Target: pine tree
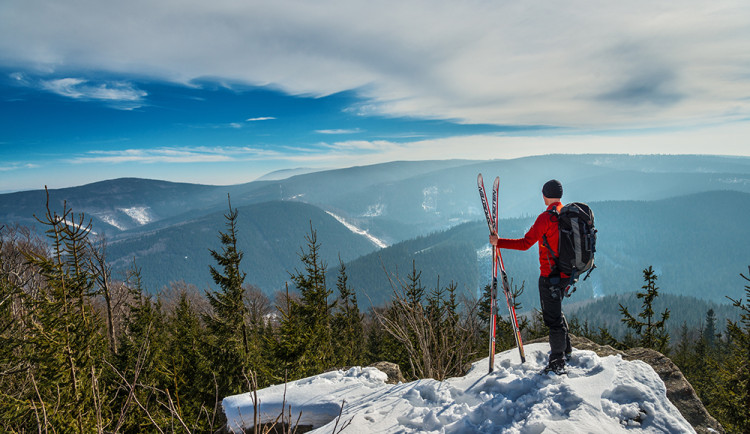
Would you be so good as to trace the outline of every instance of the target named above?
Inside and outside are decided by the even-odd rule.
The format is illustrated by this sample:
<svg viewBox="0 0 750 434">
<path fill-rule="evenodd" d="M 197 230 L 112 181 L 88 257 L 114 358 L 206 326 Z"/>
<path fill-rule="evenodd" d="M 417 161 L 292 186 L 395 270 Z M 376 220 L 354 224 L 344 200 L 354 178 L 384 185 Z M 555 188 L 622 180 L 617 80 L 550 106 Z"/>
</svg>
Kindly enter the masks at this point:
<svg viewBox="0 0 750 434">
<path fill-rule="evenodd" d="M 14 336 L 3 335 L 3 343 L 11 345 L 12 351 L 5 354 L 10 358 L 1 362 L 12 369 L 3 374 L 3 382 L 10 381 L 13 386 L 0 388 L 0 417 L 8 430 L 24 432 L 52 430 L 79 433 L 95 431 L 102 428 L 101 411 L 107 404 L 100 400 L 98 380 L 102 374 L 102 359 L 98 356 L 106 351 L 107 343 L 102 333 L 103 321 L 93 310 L 90 302 L 96 277 L 88 267 L 89 251 L 88 237 L 91 231 L 91 222 L 87 223 L 83 214 L 75 215 L 64 204 L 62 214 L 58 214 L 50 209 L 48 196 L 45 217 L 36 219 L 46 226 L 51 248 L 50 254 L 37 250 L 22 252 L 40 278 L 28 281 L 25 288 L 17 287 L 5 276 L 0 281 L 5 297 L 12 297 L 23 316 L 0 331 L 13 330 Z M 3 319 L 7 319 L 9 312 L 3 312 Z"/>
<path fill-rule="evenodd" d="M 689 329 L 686 322 L 683 322 L 680 328 L 679 342 L 672 357 L 673 362 L 679 366 L 681 370 L 685 373 L 692 356 L 692 341 Z"/>
<path fill-rule="evenodd" d="M 705 327 L 703 331 L 703 337 L 706 342 L 706 344 L 709 348 L 713 348 L 714 346 L 717 334 L 716 329 L 716 320 L 715 313 L 713 309 L 708 309 L 706 316 L 706 323 Z"/>
<path fill-rule="evenodd" d="M 365 339 L 362 319 L 357 302 L 356 294 L 348 284 L 348 278 L 343 261 L 339 257 L 339 272 L 336 286 L 339 294 L 335 312 L 332 321 L 334 351 L 337 364 L 344 366 L 361 365 L 364 359 L 365 345 Z"/>
<path fill-rule="evenodd" d="M 406 301 L 412 306 L 421 305 L 423 297 L 425 292 L 425 288 L 422 284 L 421 279 L 422 271 L 417 271 L 415 259 L 413 260 L 411 273 L 407 276 L 407 280 L 404 286 L 404 293 Z"/>
<path fill-rule="evenodd" d="M 299 301 L 287 295 L 285 308 L 280 310 L 282 314 L 277 353 L 291 378 L 298 378 L 318 374 L 334 366 L 331 323 L 331 312 L 335 302 L 328 304 L 328 298 L 333 292 L 326 287 L 325 270 L 326 266 L 320 257 L 320 245 L 317 239 L 317 234 L 310 223 L 310 234 L 306 235 L 307 249 L 301 249 L 300 256 L 304 271 L 297 270 L 290 276 L 300 295 Z"/>
<path fill-rule="evenodd" d="M 305 330 L 299 300 L 295 300 L 289 292 L 288 285 L 283 300 L 283 305 L 277 305 L 276 307 L 280 315 L 280 321 L 277 339 L 273 341 L 274 358 L 277 362 L 273 377 L 277 381 L 287 382 L 291 379 L 296 379 L 304 377 L 303 371 L 300 367 L 300 361 L 306 348 L 306 341 Z"/>
<path fill-rule="evenodd" d="M 227 231 L 218 233 L 222 247 L 221 253 L 210 249 L 210 254 L 221 269 L 209 266 L 210 273 L 215 284 L 219 286 L 219 290 L 205 292 L 212 309 L 212 314 L 203 316 L 209 333 L 207 349 L 210 353 L 209 357 L 216 372 L 219 391 L 222 396 L 238 393 L 242 391 L 246 383 L 244 379 L 250 357 L 248 334 L 246 319 L 248 311 L 244 303 L 244 290 L 243 285 L 246 273 L 242 272 L 240 266 L 243 254 L 238 248 L 237 233 L 238 210 L 231 208 L 231 201 L 228 197 L 229 211 L 225 216 Z"/>
<path fill-rule="evenodd" d="M 643 305 L 643 311 L 638 314 L 638 317 L 643 319 L 643 321 L 637 319 L 631 315 L 627 308 L 620 304 L 620 311 L 623 316 L 622 321 L 639 336 L 638 342 L 641 346 L 654 349 L 662 352 L 666 351 L 669 339 L 669 336 L 665 329 L 665 324 L 670 314 L 668 308 L 663 312 L 659 321 L 654 321 L 655 314 L 652 307 L 654 299 L 658 296 L 658 288 L 655 283 L 658 277 L 650 265 L 648 268 L 643 270 L 645 284 L 641 287 L 646 291 L 637 293 L 637 297 L 644 299 Z"/>
<path fill-rule="evenodd" d="M 598 328 L 598 333 L 595 334 L 593 341 L 601 345 L 607 345 L 611 346 L 616 349 L 625 349 L 625 346 L 615 339 L 609 331 L 606 325 Z"/>
<path fill-rule="evenodd" d="M 215 400 L 215 396 L 210 363 L 200 351 L 206 344 L 206 331 L 202 325 L 200 317 L 185 291 L 182 291 L 173 313 L 167 319 L 168 340 L 164 357 L 164 368 L 167 379 L 167 386 L 173 397 L 179 415 L 188 425 L 201 427 L 202 431 L 207 429 L 205 421 L 200 425 L 201 408 L 211 408 Z"/>
<path fill-rule="evenodd" d="M 36 307 L 38 332 L 34 334 L 32 340 L 33 352 L 30 356 L 36 366 L 35 374 L 40 381 L 39 387 L 46 390 L 47 396 L 42 395 L 49 404 L 59 399 L 64 403 L 53 419 L 52 425 L 58 427 L 67 426 L 78 432 L 84 432 L 94 426 L 93 401 L 90 370 L 97 368 L 93 356 L 105 348 L 105 343 L 98 332 L 100 325 L 99 318 L 95 316 L 87 300 L 94 285 L 94 277 L 83 267 L 87 257 L 86 240 L 91 228 L 90 224 L 84 225 L 85 218 L 82 213 L 76 217 L 65 207 L 62 214 L 50 213 L 49 208 L 45 219 L 40 221 L 48 226 L 48 233 L 53 245 L 53 258 L 33 256 L 28 259 L 38 266 L 46 280 L 47 292 L 43 298 L 38 299 Z"/>
<path fill-rule="evenodd" d="M 735 307 L 740 309 L 740 322 L 727 321 L 727 337 L 729 344 L 729 353 L 719 372 L 723 387 L 722 393 L 716 404 L 717 410 L 717 417 L 728 432 L 750 432 L 750 284 L 745 284 L 745 300 L 730 299 Z M 742 279 L 750 283 L 750 277 L 741 274 Z"/>
<path fill-rule="evenodd" d="M 245 304 L 249 312 L 248 325 L 248 337 L 249 353 L 256 356 L 250 358 L 249 363 L 249 368 L 253 373 L 257 382 L 257 386 L 262 388 L 272 384 L 273 377 L 272 366 L 274 362 L 272 356 L 273 329 L 270 323 L 269 315 L 271 311 L 270 301 L 266 295 L 259 289 L 251 285 L 246 285 L 245 290 Z"/>
<path fill-rule="evenodd" d="M 135 431 L 142 430 L 148 425 L 143 423 L 148 419 L 147 414 L 151 414 L 157 426 L 165 426 L 169 417 L 155 400 L 155 391 L 162 391 L 169 386 L 164 366 L 166 341 L 167 336 L 161 302 L 154 300 L 149 296 L 141 292 L 126 314 L 124 331 L 118 343 L 119 351 L 114 361 L 114 372 L 110 374 L 110 381 L 119 385 L 120 393 L 116 394 L 115 408 L 123 409 L 114 426 L 125 431 Z"/>
</svg>

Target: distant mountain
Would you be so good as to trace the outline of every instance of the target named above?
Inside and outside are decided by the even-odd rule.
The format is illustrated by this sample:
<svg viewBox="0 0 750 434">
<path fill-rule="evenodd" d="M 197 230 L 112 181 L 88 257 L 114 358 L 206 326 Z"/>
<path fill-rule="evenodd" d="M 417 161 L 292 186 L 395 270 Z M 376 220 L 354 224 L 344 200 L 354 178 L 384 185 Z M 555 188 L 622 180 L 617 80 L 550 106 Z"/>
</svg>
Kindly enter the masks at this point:
<svg viewBox="0 0 750 434">
<path fill-rule="evenodd" d="M 132 178 L 121 178 L 70 188 L 49 190 L 49 204 L 53 212 L 62 213 L 64 203 L 76 213 L 83 213 L 94 221 L 94 231 L 113 237 L 132 229 L 148 225 L 192 210 L 219 205 L 222 200 L 226 204 L 226 192 L 222 198 L 219 187 Z M 44 189 L 0 195 L 0 222 L 17 223 L 29 226 L 37 225 L 34 215 L 41 217 L 45 214 L 46 195 Z"/>
<path fill-rule="evenodd" d="M 427 286 L 434 286 L 439 273 L 442 287 L 454 280 L 466 293 L 473 293 L 488 280 L 486 229 L 476 190 L 476 176 L 480 171 L 488 181 L 500 175 L 500 212 L 503 234 L 521 236 L 541 207 L 540 186 L 552 176 L 563 181 L 565 201 L 582 201 L 594 204 L 600 236 L 597 270 L 576 295 L 582 299 L 631 291 L 641 287 L 640 270 L 653 264 L 666 292 L 691 294 L 716 300 L 740 290 L 734 277 L 746 268 L 747 207 L 750 190 L 750 158 L 709 156 L 547 155 L 508 160 L 474 161 L 463 160 L 396 162 L 302 174 L 278 180 L 264 180 L 229 186 L 210 186 L 128 178 L 105 181 L 74 188 L 50 190 L 50 207 L 60 213 L 64 202 L 77 213 L 82 212 L 93 221 L 93 230 L 111 242 L 110 255 L 122 270 L 137 256 L 150 285 L 157 288 L 171 280 L 182 279 L 203 285 L 207 282 L 208 248 L 213 248 L 227 208 L 227 194 L 244 217 L 269 215 L 262 225 L 252 224 L 243 230 L 252 235 L 244 246 L 249 273 L 259 276 L 253 281 L 268 292 L 280 286 L 297 258 L 292 254 L 303 242 L 311 220 L 321 226 L 320 239 L 332 252 L 326 257 L 333 266 L 338 251 L 349 264 L 353 281 L 378 304 L 388 298 L 391 290 L 385 272 L 406 276 L 414 259 Z M 41 190 L 0 195 L 0 225 L 16 223 L 40 228 L 33 216 L 44 214 L 45 192 Z M 526 282 L 525 306 L 536 302 L 536 269 L 534 253 L 506 252 L 506 264 L 516 283 Z M 364 231 L 393 247 L 380 250 L 352 229 Z M 271 235 L 284 242 L 268 242 Z M 360 229 L 348 228 L 337 219 Z"/>
<path fill-rule="evenodd" d="M 720 303 L 727 302 L 726 296 L 741 298 L 743 285 L 737 274 L 746 271 L 750 262 L 746 254 L 750 228 L 746 223 L 750 210 L 750 194 L 730 191 L 717 191 L 655 201 L 615 201 L 590 203 L 595 213 L 598 236 L 596 260 L 597 268 L 586 282 L 582 282 L 570 300 L 577 301 L 640 290 L 643 283 L 642 270 L 652 264 L 659 277 L 657 283 L 663 293 L 691 296 Z M 443 286 L 453 280 L 469 294 L 478 295 L 480 288 L 490 281 L 491 263 L 486 224 L 483 220 L 457 226 L 449 230 L 402 242 L 355 260 L 349 264 L 350 283 L 359 291 L 361 300 L 372 300 L 376 305 L 389 300 L 392 290 L 384 269 L 403 278 L 411 271 L 412 260 L 422 272 L 423 285 L 435 288 L 438 274 Z M 526 310 L 538 306 L 537 280 L 540 273 L 535 245 L 529 252 L 503 251 L 503 258 L 509 275 L 518 286 L 525 282 L 525 290 L 520 300 Z M 500 234 L 507 237 L 521 237 L 534 221 L 530 218 L 505 219 L 500 222 Z"/>
<path fill-rule="evenodd" d="M 275 290 L 282 290 L 290 272 L 301 267 L 299 256 L 302 248 L 307 248 L 305 237 L 310 233 L 311 227 L 317 232 L 321 258 L 331 267 L 338 267 L 339 255 L 344 262 L 373 251 L 378 248 L 363 236 L 353 233 L 334 218 L 316 207 L 298 202 L 269 202 L 240 207 L 237 227 L 238 247 L 244 254 L 241 264 L 243 271 L 247 272 L 246 283 L 253 284 L 269 293 Z M 209 253 L 209 249 L 220 251 L 219 231 L 226 232 L 226 220 L 222 213 L 214 213 L 162 229 L 110 243 L 107 253 L 108 259 L 116 272 L 123 272 L 132 267 L 133 259 L 141 271 L 144 285 L 148 291 L 155 292 L 171 282 L 181 280 L 198 285 L 202 289 L 213 284 L 209 271 L 209 265 L 217 266 Z"/>
<path fill-rule="evenodd" d="M 292 169 L 286 169 L 270 172 L 256 179 L 255 181 L 274 181 L 283 180 L 293 176 L 305 174 L 320 171 L 320 169 L 306 168 L 296 168 Z"/>
<path fill-rule="evenodd" d="M 50 191 L 53 209 L 61 209 L 64 200 L 77 212 L 83 212 L 94 220 L 95 230 L 111 239 L 120 239 L 187 221 L 199 216 L 223 211 L 228 193 L 236 206 L 283 200 L 309 203 L 340 216 L 391 244 L 482 218 L 475 183 L 477 173 L 482 172 L 488 180 L 501 176 L 501 215 L 506 218 L 535 215 L 540 199 L 540 186 L 553 176 L 563 182 L 566 200 L 591 202 L 606 200 L 656 200 L 704 191 L 723 190 L 750 192 L 750 158 L 707 156 L 548 155 L 507 160 L 475 161 L 462 160 L 395 162 L 302 174 L 286 177 L 289 173 L 273 175 L 271 179 L 230 186 L 207 186 L 127 178 Z M 38 190 L 0 195 L 0 222 L 34 225 L 33 215 L 44 213 L 45 192 Z"/>
</svg>

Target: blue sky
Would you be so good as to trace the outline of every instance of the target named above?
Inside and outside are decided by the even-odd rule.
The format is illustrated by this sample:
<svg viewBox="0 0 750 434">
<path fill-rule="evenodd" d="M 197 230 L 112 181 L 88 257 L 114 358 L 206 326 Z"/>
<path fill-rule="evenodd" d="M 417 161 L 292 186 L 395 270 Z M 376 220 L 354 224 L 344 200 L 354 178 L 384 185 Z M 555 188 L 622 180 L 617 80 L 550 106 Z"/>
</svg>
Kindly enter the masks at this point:
<svg viewBox="0 0 750 434">
<path fill-rule="evenodd" d="M 332 168 L 399 160 L 459 158 L 472 159 L 510 158 L 555 152 L 750 154 L 750 25 L 750 6 L 744 1 L 630 2 L 597 2 L 569 1 L 534 4 L 513 2 L 351 1 L 218 1 L 134 0 L 130 2 L 11 0 L 0 3 L 0 191 L 63 187 L 128 176 L 214 184 L 246 183 L 270 171 L 297 167 Z"/>
</svg>

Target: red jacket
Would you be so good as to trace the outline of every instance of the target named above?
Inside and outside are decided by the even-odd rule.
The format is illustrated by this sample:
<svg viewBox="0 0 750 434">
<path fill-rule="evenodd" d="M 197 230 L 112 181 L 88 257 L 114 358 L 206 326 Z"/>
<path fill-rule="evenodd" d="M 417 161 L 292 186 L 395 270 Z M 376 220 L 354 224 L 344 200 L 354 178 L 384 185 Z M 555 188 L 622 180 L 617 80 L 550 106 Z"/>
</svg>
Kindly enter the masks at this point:
<svg viewBox="0 0 750 434">
<path fill-rule="evenodd" d="M 548 277 L 552 270 L 559 243 L 559 238 L 557 218 L 552 215 L 549 211 L 555 207 L 559 213 L 562 207 L 561 202 L 555 202 L 548 206 L 547 210 L 539 215 L 533 225 L 522 238 L 514 239 L 499 238 L 496 247 L 515 250 L 527 250 L 537 242 L 539 245 L 539 252 L 540 270 L 541 276 Z M 548 249 L 543 240 L 543 235 L 546 235 L 547 241 L 551 249 Z"/>
</svg>

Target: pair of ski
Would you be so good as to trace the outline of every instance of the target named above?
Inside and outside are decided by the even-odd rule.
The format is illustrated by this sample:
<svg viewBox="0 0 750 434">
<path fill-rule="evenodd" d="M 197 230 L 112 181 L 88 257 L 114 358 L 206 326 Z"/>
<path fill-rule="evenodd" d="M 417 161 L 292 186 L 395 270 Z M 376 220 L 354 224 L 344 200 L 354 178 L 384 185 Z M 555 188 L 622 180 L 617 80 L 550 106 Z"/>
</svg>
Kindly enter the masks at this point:
<svg viewBox="0 0 750 434">
<path fill-rule="evenodd" d="M 510 320 L 517 346 L 519 350 L 521 362 L 525 363 L 525 356 L 522 341 L 515 310 L 515 305 L 513 296 L 510 291 L 507 274 L 505 270 L 500 250 L 493 245 L 492 260 L 493 275 L 491 287 L 491 298 L 489 350 L 489 372 L 492 373 L 494 369 L 494 363 L 496 336 L 497 308 L 497 295 L 498 271 L 499 269 L 503 290 L 510 315 Z M 493 184 L 492 199 L 492 209 L 490 205 L 484 186 L 483 178 L 480 172 L 477 178 L 479 193 L 482 202 L 490 233 L 497 235 L 498 231 L 498 203 L 499 177 L 496 177 Z"/>
</svg>

